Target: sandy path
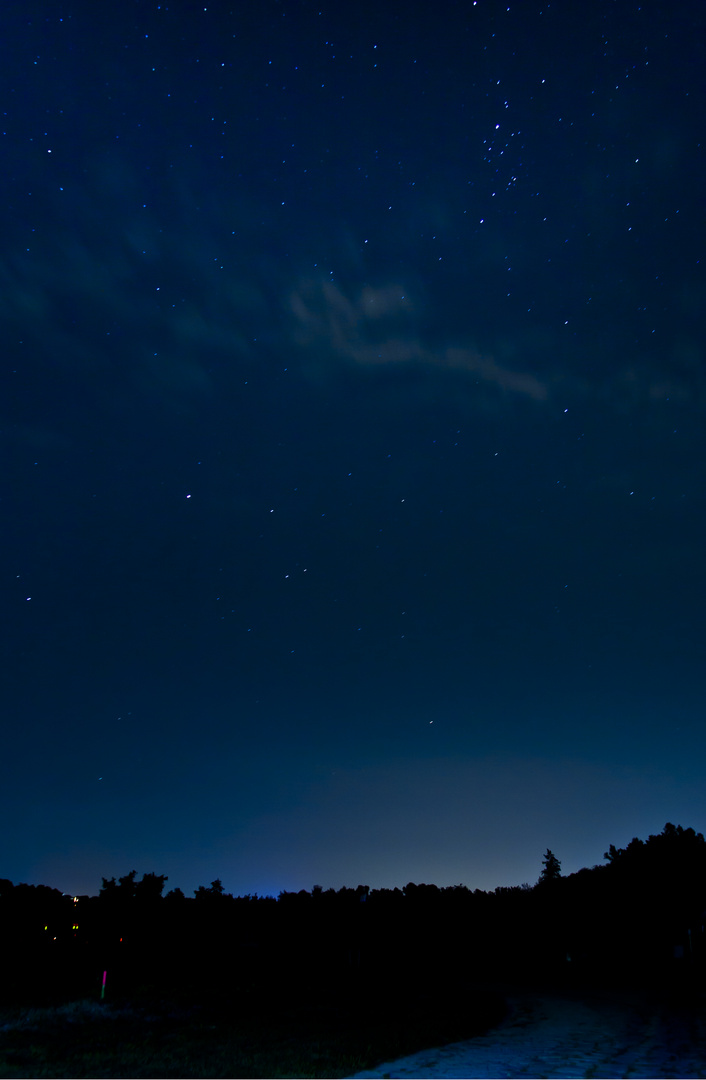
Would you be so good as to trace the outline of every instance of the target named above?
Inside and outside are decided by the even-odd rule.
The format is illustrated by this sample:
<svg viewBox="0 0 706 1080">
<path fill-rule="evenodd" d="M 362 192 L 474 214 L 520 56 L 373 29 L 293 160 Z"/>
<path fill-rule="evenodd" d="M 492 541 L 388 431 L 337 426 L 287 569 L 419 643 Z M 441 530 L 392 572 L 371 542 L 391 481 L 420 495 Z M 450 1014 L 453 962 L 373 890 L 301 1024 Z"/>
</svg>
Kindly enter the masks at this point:
<svg viewBox="0 0 706 1080">
<path fill-rule="evenodd" d="M 681 1010 L 663 1005 L 657 1006 L 613 994 L 573 1000 L 542 994 L 510 996 L 510 1013 L 503 1023 L 482 1037 L 421 1052 L 356 1074 L 356 1078 L 415 1077 L 496 1079 L 510 1077 L 537 1078 L 650 1078 L 655 1077 L 706 1078 L 706 1003 Z"/>
</svg>

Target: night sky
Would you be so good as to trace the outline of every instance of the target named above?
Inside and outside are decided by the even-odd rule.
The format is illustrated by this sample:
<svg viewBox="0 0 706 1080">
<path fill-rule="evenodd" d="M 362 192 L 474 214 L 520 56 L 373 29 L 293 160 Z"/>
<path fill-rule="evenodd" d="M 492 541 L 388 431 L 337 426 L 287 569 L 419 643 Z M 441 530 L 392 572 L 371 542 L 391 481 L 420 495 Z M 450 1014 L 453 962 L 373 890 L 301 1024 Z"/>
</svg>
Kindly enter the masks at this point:
<svg viewBox="0 0 706 1080">
<path fill-rule="evenodd" d="M 569 872 L 601 862 L 608 846 L 660 831 L 667 821 L 706 830 L 706 713 L 704 708 L 706 380 L 704 369 L 704 9 L 695 2 L 348 3 L 332 0 L 70 3 L 7 2 L 1 15 L 2 165 L 0 468 L 2 703 L 0 876 L 93 895 L 107 876 L 156 871 L 187 892 L 218 877 L 233 894 L 347 886 L 403 886 L 409 881 L 486 888 L 536 881 L 547 846 Z"/>
</svg>

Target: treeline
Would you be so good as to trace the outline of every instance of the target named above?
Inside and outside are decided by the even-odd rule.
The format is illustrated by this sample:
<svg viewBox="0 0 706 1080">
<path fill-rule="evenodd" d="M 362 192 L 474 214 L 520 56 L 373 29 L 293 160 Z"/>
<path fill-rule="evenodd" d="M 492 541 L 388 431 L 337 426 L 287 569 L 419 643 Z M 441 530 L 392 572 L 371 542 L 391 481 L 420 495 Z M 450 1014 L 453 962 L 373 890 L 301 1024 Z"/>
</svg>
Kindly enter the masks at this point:
<svg viewBox="0 0 706 1080">
<path fill-rule="evenodd" d="M 104 975 L 108 997 L 139 993 L 296 994 L 312 987 L 329 987 L 332 994 L 374 986 L 400 986 L 408 983 L 451 986 L 472 981 L 537 981 L 557 979 L 602 983 L 683 980 L 703 971 L 706 948 L 706 842 L 702 834 L 668 823 L 661 833 L 605 852 L 606 863 L 562 877 L 559 860 L 548 850 L 537 884 L 484 890 L 410 883 L 401 889 L 342 888 L 280 893 L 279 898 L 228 895 L 218 879 L 188 898 L 177 888 L 164 894 L 167 877 L 153 872 L 104 880 L 98 896 L 74 898 L 45 886 L 17 885 L 0 878 L 0 922 L 3 951 L 0 997 L 5 1003 L 100 993 Z"/>
</svg>

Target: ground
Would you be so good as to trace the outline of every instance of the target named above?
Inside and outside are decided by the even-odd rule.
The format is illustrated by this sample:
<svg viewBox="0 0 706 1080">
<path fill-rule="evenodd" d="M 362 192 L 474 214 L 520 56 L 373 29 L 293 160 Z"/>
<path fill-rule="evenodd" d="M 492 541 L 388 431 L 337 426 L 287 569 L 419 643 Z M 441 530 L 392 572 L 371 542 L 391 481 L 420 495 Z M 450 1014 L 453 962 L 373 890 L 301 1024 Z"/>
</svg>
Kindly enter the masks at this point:
<svg viewBox="0 0 706 1080">
<path fill-rule="evenodd" d="M 508 997 L 510 1007 L 507 1019 L 484 1036 L 421 1052 L 355 1074 L 355 1080 L 378 1078 L 484 1078 L 488 1080 L 510 1077 L 537 1078 L 650 1078 L 655 1077 L 706 1078 L 706 996 L 692 997 L 687 1003 L 667 999 L 658 1002 L 638 994 L 610 993 L 573 996 L 532 993 L 519 993 Z"/>
</svg>

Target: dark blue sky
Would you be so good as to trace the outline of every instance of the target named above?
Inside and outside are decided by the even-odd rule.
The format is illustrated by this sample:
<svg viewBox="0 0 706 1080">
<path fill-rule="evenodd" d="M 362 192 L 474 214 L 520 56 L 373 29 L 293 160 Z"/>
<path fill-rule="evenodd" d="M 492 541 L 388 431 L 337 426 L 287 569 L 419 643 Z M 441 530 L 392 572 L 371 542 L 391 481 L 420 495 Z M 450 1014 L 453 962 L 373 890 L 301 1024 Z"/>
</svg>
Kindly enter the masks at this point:
<svg viewBox="0 0 706 1080">
<path fill-rule="evenodd" d="M 8 4 L 2 17 L 3 129 L 1 287 L 3 359 L 0 404 L 3 647 L 2 876 L 95 893 L 102 877 L 154 870 L 188 891 L 219 876 L 233 893 L 426 881 L 486 888 L 536 880 L 548 845 L 568 872 L 600 861 L 609 844 L 660 831 L 667 819 L 704 831 L 704 423 L 703 12 L 700 4 L 334 4 L 123 3 Z"/>
</svg>

